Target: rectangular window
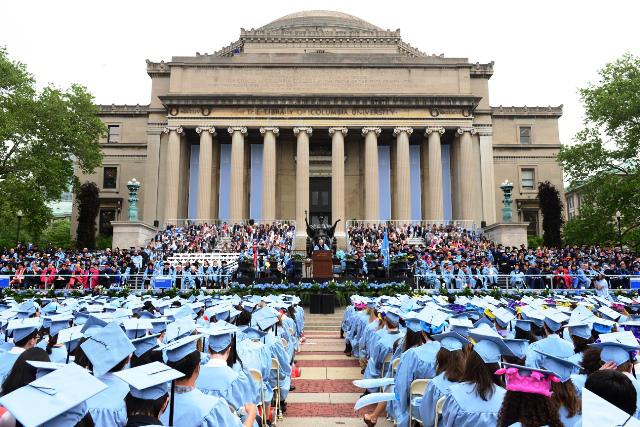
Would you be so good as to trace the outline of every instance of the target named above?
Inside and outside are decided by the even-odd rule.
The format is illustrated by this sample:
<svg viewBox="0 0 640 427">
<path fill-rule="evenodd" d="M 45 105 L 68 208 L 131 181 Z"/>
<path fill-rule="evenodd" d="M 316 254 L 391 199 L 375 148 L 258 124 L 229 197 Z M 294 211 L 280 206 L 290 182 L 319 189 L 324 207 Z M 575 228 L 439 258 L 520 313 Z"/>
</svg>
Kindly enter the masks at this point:
<svg viewBox="0 0 640 427">
<path fill-rule="evenodd" d="M 534 169 L 522 169 L 521 172 L 521 186 L 523 190 L 534 190 L 535 184 L 535 173 Z"/>
<path fill-rule="evenodd" d="M 521 126 L 519 129 L 519 135 L 520 143 L 523 144 L 530 144 L 531 142 L 531 127 L 529 126 Z"/>
<path fill-rule="evenodd" d="M 120 142 L 120 125 L 108 125 L 108 131 L 107 142 L 110 143 L 116 143 Z"/>
<path fill-rule="evenodd" d="M 574 206 L 573 201 L 573 196 L 571 196 L 567 198 L 567 206 L 569 210 L 569 211 L 573 211 Z"/>
<path fill-rule="evenodd" d="M 116 209 L 101 209 L 99 217 L 99 234 L 102 236 L 113 236 L 113 231 L 111 222 L 116 220 Z"/>
<path fill-rule="evenodd" d="M 117 189 L 117 167 L 103 167 L 103 189 Z"/>
</svg>

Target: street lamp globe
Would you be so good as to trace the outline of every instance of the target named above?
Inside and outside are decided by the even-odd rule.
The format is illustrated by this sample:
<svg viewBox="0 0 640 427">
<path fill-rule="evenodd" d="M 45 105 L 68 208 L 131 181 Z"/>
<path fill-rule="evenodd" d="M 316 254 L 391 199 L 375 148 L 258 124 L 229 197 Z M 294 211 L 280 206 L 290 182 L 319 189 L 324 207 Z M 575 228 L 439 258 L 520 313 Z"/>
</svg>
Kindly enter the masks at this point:
<svg viewBox="0 0 640 427">
<path fill-rule="evenodd" d="M 22 218 L 23 216 L 24 215 L 22 210 L 18 210 L 16 213 L 16 214 L 18 218 Z"/>
</svg>

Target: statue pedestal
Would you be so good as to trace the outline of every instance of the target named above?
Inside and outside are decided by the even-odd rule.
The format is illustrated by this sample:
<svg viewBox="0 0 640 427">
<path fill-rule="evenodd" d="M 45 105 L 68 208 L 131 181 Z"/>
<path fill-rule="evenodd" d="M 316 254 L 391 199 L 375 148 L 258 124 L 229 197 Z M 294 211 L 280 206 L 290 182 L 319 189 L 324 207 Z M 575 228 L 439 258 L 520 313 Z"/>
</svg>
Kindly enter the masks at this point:
<svg viewBox="0 0 640 427">
<path fill-rule="evenodd" d="M 155 236 L 158 230 L 157 228 L 148 225 L 142 222 L 114 221 L 111 224 L 113 228 L 112 248 L 127 249 L 131 247 L 145 247 Z"/>
<path fill-rule="evenodd" d="M 496 223 L 488 226 L 483 229 L 484 235 L 489 239 L 506 247 L 518 247 L 522 245 L 527 246 L 527 228 L 529 224 L 527 221 L 523 223 Z"/>
<path fill-rule="evenodd" d="M 347 242 L 346 233 L 342 232 L 336 232 L 334 236 L 336 239 L 337 246 L 337 250 L 341 250 L 346 251 L 347 247 Z"/>
<path fill-rule="evenodd" d="M 302 252 L 306 255 L 307 236 L 306 232 L 302 231 L 304 232 L 296 232 L 294 242 L 294 246 L 295 252 Z"/>
</svg>

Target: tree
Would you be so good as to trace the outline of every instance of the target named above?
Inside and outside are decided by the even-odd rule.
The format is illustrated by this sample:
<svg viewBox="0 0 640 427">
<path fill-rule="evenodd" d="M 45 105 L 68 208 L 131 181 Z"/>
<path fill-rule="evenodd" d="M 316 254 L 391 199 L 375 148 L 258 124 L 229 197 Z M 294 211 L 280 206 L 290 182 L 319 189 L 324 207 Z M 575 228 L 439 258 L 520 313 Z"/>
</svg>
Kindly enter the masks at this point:
<svg viewBox="0 0 640 427">
<path fill-rule="evenodd" d="M 84 87 L 75 84 L 65 90 L 49 85 L 38 91 L 34 78 L 21 63 L 10 60 L 5 49 L 0 48 L 0 192 L 3 196 L 0 205 L 0 211 L 8 211 L 7 216 L 15 216 L 15 212 L 20 209 L 24 212 L 24 225 L 34 236 L 38 236 L 51 218 L 51 212 L 45 203 L 58 199 L 73 179 L 74 163 L 85 173 L 91 173 L 101 162 L 101 151 L 98 143 L 99 137 L 106 133 L 105 126 L 98 117 L 98 109 L 91 96 Z"/>
<path fill-rule="evenodd" d="M 562 216 L 563 208 L 563 204 L 560 197 L 560 194 L 556 187 L 548 181 L 538 183 L 538 198 L 543 218 L 542 226 L 543 230 L 543 241 L 545 246 L 550 247 L 560 247 L 562 243 L 561 231 L 564 220 Z"/>
<path fill-rule="evenodd" d="M 76 196 L 78 205 L 78 219 L 77 236 L 76 240 L 78 248 L 85 248 L 93 249 L 96 245 L 96 220 L 99 209 L 99 190 L 96 184 L 92 182 L 86 182 L 80 186 Z"/>
<path fill-rule="evenodd" d="M 564 231 L 568 241 L 575 243 L 617 243 L 616 211 L 622 212 L 621 231 L 623 241 L 635 247 L 640 246 L 640 148 L 640 58 L 628 54 L 608 64 L 599 72 L 600 80 L 579 91 L 585 108 L 584 128 L 575 137 L 577 144 L 561 148 L 558 158 L 572 186 L 579 186 L 582 197 L 579 217 L 568 222 Z"/>
</svg>

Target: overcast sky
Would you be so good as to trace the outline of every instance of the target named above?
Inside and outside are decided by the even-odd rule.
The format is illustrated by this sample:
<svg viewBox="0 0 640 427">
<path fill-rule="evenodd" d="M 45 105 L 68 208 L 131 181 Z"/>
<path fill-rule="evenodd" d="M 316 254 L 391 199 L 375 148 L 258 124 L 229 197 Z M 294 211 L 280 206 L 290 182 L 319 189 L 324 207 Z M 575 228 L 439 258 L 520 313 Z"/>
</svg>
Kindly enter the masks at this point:
<svg viewBox="0 0 640 427">
<path fill-rule="evenodd" d="M 466 57 L 473 63 L 495 61 L 494 74 L 490 81 L 490 105 L 544 106 L 564 104 L 564 115 L 560 122 L 561 141 L 569 144 L 581 124 L 583 114 L 576 90 L 597 79 L 597 69 L 626 52 L 640 54 L 640 1 L 598 1 L 539 0 L 533 1 L 431 1 L 316 0 L 226 1 L 163 0 L 55 1 L 8 0 L 3 2 L 0 27 L 0 44 L 7 48 L 11 57 L 25 63 L 41 84 L 52 82 L 63 87 L 74 81 L 83 84 L 94 94 L 98 103 L 148 104 L 150 94 L 150 80 L 146 73 L 145 59 L 168 61 L 173 56 L 213 52 L 238 39 L 240 28 L 256 28 L 284 15 L 306 9 L 336 10 L 357 16 L 382 28 L 395 29 L 400 28 L 403 40 L 429 54 L 443 54 L 450 57 Z"/>
</svg>

